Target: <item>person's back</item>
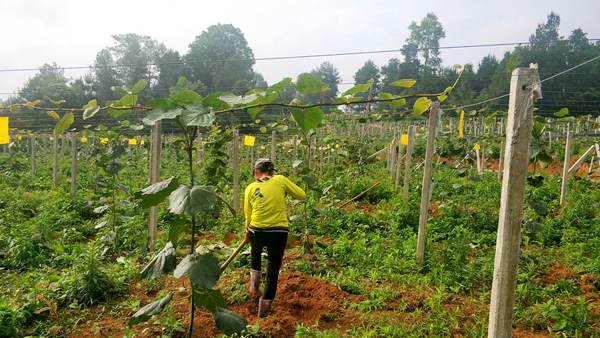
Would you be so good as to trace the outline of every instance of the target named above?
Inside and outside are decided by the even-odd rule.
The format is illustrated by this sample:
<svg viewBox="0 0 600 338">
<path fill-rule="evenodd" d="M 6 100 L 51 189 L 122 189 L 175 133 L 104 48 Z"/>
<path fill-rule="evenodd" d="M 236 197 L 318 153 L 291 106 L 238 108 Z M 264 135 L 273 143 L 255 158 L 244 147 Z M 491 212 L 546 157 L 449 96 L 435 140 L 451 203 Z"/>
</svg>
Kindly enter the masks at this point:
<svg viewBox="0 0 600 338">
<path fill-rule="evenodd" d="M 287 208 L 285 198 L 288 195 L 297 199 L 305 199 L 305 192 L 283 175 L 275 175 L 262 181 L 257 181 L 252 183 L 246 188 L 245 195 L 245 209 L 246 223 L 249 228 L 260 229 L 288 229 L 288 223 Z"/>
<path fill-rule="evenodd" d="M 261 277 L 261 258 L 263 247 L 267 247 L 268 259 L 267 275 L 263 295 L 259 301 L 258 315 L 262 317 L 266 316 L 270 310 L 271 305 L 276 293 L 279 270 L 287 241 L 289 228 L 287 210 L 285 199 L 287 195 L 297 199 L 305 199 L 305 192 L 286 177 L 281 175 L 274 175 L 274 164 L 268 159 L 258 159 L 255 165 L 254 172 L 255 181 L 247 186 L 244 196 L 244 211 L 247 231 L 246 238 L 251 244 L 251 260 L 250 283 L 249 291 L 252 296 L 258 296 Z"/>
</svg>

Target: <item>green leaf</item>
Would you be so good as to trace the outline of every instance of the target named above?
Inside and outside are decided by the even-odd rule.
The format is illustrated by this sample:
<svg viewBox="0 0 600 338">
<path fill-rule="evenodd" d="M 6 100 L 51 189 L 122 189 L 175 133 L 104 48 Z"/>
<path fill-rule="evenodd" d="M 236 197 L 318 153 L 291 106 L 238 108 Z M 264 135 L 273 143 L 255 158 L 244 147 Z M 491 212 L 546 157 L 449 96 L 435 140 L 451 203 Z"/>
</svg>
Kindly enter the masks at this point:
<svg viewBox="0 0 600 338">
<path fill-rule="evenodd" d="M 61 120 L 60 119 L 60 116 L 55 112 L 57 111 L 49 111 L 47 112 L 48 116 L 49 116 L 53 119 L 57 121 Z"/>
<path fill-rule="evenodd" d="M 423 97 L 421 97 L 414 102 L 413 109 L 414 115 L 418 116 L 423 114 L 423 113 L 429 109 L 432 104 L 432 102 L 429 98 Z"/>
<path fill-rule="evenodd" d="M 132 106 L 134 105 L 137 100 L 137 95 L 124 95 L 121 99 L 111 102 L 109 106 L 110 108 L 109 113 L 113 118 L 117 118 L 121 116 L 130 111 Z"/>
<path fill-rule="evenodd" d="M 95 99 L 91 99 L 87 104 L 83 106 L 84 110 L 83 114 L 83 118 L 84 120 L 92 117 L 98 112 L 100 108 L 97 104 L 97 100 Z"/>
<path fill-rule="evenodd" d="M 542 216 L 546 216 L 550 213 L 549 212 L 545 203 L 541 201 L 537 200 L 529 200 L 528 203 L 533 210 L 534 210 L 537 215 Z"/>
<path fill-rule="evenodd" d="M 370 83 L 366 83 L 364 84 L 358 84 L 351 88 L 345 91 L 342 95 L 343 96 L 350 96 L 358 93 L 362 93 L 366 92 L 370 89 L 371 85 Z"/>
<path fill-rule="evenodd" d="M 108 205 L 103 205 L 98 207 L 97 206 L 94 210 L 93 208 L 93 212 L 97 214 L 101 214 L 103 213 L 111 207 Z"/>
<path fill-rule="evenodd" d="M 301 166 L 299 165 L 303 163 L 303 161 L 301 160 L 297 159 L 293 161 L 292 164 L 292 168 L 298 168 L 298 166 Z"/>
<path fill-rule="evenodd" d="M 265 132 L 266 134 L 268 130 L 267 128 L 263 126 L 264 127 L 260 127 L 259 130 L 260 132 L 264 134 Z"/>
<path fill-rule="evenodd" d="M 218 97 L 224 94 L 221 92 L 213 92 L 204 97 L 202 104 L 207 107 L 210 107 L 216 110 L 219 110 L 228 108 L 228 105 Z"/>
<path fill-rule="evenodd" d="M 169 222 L 169 226 L 168 239 L 176 248 L 178 245 L 179 239 L 182 233 L 185 231 L 188 224 L 188 221 L 186 217 L 178 215 L 174 215 L 172 219 Z"/>
<path fill-rule="evenodd" d="M 220 309 L 226 308 L 226 303 L 220 291 L 211 289 L 201 288 L 196 288 L 193 289 L 195 293 L 194 302 L 195 305 L 206 309 L 212 313 L 216 312 Z"/>
<path fill-rule="evenodd" d="M 437 98 L 439 102 L 443 102 L 447 99 L 447 95 L 440 95 L 438 96 L 437 97 Z"/>
<path fill-rule="evenodd" d="M 542 164 L 543 167 L 547 167 L 549 165 L 553 162 L 553 158 L 545 151 L 543 150 L 541 151 L 540 151 L 536 157 L 538 161 Z"/>
<path fill-rule="evenodd" d="M 296 85 L 299 92 L 303 94 L 314 94 L 328 91 L 331 88 L 326 84 L 318 77 L 312 74 L 308 73 L 303 73 L 298 76 Z"/>
<path fill-rule="evenodd" d="M 292 81 L 292 79 L 288 77 L 287 77 L 272 85 L 268 88 L 268 91 L 276 92 L 279 93 L 291 85 Z"/>
<path fill-rule="evenodd" d="M 180 90 L 174 93 L 169 97 L 172 102 L 179 106 L 198 105 L 202 104 L 203 100 L 199 94 L 192 90 L 187 89 L 185 90 Z"/>
<path fill-rule="evenodd" d="M 576 122 L 576 118 L 573 116 L 569 116 L 567 117 L 563 117 L 555 120 L 554 122 L 559 123 L 572 123 Z"/>
<path fill-rule="evenodd" d="M 193 254 L 189 254 L 178 264 L 173 274 L 176 278 L 180 278 L 184 276 L 190 279 L 195 287 L 209 289 L 213 287 L 219 278 L 220 268 L 216 259 L 210 254 L 199 255 Z"/>
<path fill-rule="evenodd" d="M 179 108 L 166 111 L 159 109 L 153 110 L 146 115 L 142 120 L 143 123 L 147 125 L 152 126 L 158 121 L 165 119 L 173 119 L 182 114 L 182 109 Z"/>
<path fill-rule="evenodd" d="M 149 106 L 157 110 L 163 110 L 165 111 L 170 110 L 176 108 L 176 107 L 170 99 L 166 98 L 161 98 L 157 99 L 154 99 L 149 102 Z"/>
<path fill-rule="evenodd" d="M 226 309 L 220 309 L 216 312 L 212 314 L 217 326 L 224 334 L 229 335 L 238 334 L 246 329 L 247 321 L 243 317 L 236 313 Z"/>
<path fill-rule="evenodd" d="M 254 94 L 250 95 L 244 97 L 235 95 L 230 93 L 227 93 L 222 95 L 218 98 L 222 101 L 225 102 L 230 106 L 245 105 L 257 99 L 257 95 Z"/>
<path fill-rule="evenodd" d="M 63 134 L 64 134 L 67 129 L 73 124 L 74 120 L 74 114 L 71 112 L 69 112 L 65 114 L 55 126 L 54 129 L 54 133 L 58 135 Z"/>
<path fill-rule="evenodd" d="M 323 119 L 324 115 L 323 111 L 317 107 L 313 107 L 311 108 L 290 108 L 290 110 L 294 119 L 298 125 L 304 132 L 308 132 L 309 130 L 317 128 Z"/>
<path fill-rule="evenodd" d="M 115 94 L 122 96 L 130 95 L 132 93 L 123 88 L 118 86 L 112 86 L 111 89 Z"/>
<path fill-rule="evenodd" d="M 205 213 L 211 210 L 217 200 L 217 196 L 214 192 L 213 187 L 209 186 L 194 186 L 190 191 L 189 187 L 182 185 L 169 195 L 169 210 L 175 214 L 184 214 L 188 216 L 192 216 L 201 213 Z"/>
<path fill-rule="evenodd" d="M 138 131 L 143 130 L 144 126 L 143 124 L 137 124 L 133 125 L 130 125 L 129 128 L 134 131 Z"/>
<path fill-rule="evenodd" d="M 141 208 L 146 209 L 157 205 L 167 198 L 179 185 L 178 181 L 175 177 L 171 177 L 167 179 L 159 182 L 158 182 L 147 187 L 135 193 L 134 197 L 140 201 L 138 203 Z"/>
<path fill-rule="evenodd" d="M 207 127 L 211 125 L 215 120 L 215 116 L 213 112 L 209 111 L 203 106 L 197 105 L 193 105 L 182 111 L 182 113 L 179 117 L 183 125 L 189 127 Z"/>
<path fill-rule="evenodd" d="M 133 95 L 134 94 L 137 94 L 144 90 L 147 85 L 148 81 L 144 79 L 141 79 L 133 86 L 131 91 Z"/>
<path fill-rule="evenodd" d="M 152 303 L 148 304 L 137 311 L 132 317 L 128 323 L 129 328 L 130 327 L 138 323 L 144 322 L 151 318 L 152 316 L 157 314 L 163 311 L 167 304 L 171 301 L 172 297 L 171 292 L 164 297 Z"/>
<path fill-rule="evenodd" d="M 563 117 L 569 114 L 569 109 L 566 107 L 563 108 L 558 111 L 553 114 L 557 117 Z"/>
<path fill-rule="evenodd" d="M 175 254 L 175 248 L 171 242 L 167 242 L 164 248 L 154 256 L 154 258 L 144 267 L 140 273 L 143 278 L 150 279 L 155 279 L 160 277 L 165 274 L 169 273 L 175 266 L 176 261 Z"/>
<path fill-rule="evenodd" d="M 412 79 L 400 79 L 402 80 L 398 80 L 391 83 L 391 85 L 399 87 L 408 88 L 410 88 L 414 86 L 416 82 L 416 80 Z"/>
</svg>

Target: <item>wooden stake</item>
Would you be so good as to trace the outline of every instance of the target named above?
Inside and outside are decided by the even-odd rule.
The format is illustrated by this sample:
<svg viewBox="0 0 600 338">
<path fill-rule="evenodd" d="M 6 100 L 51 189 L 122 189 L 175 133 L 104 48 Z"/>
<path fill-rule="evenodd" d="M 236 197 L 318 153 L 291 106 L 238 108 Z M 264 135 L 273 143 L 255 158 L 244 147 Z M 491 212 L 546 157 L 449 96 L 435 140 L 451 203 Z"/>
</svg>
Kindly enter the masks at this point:
<svg viewBox="0 0 600 338">
<path fill-rule="evenodd" d="M 432 171 L 433 155 L 435 148 L 435 139 L 437 127 L 439 107 L 439 102 L 434 102 L 430 110 L 428 122 L 428 134 L 422 186 L 420 207 L 419 226 L 417 240 L 417 245 L 416 260 L 418 265 L 423 266 L 424 262 L 425 254 L 426 228 L 428 217 L 428 212 L 431 194 L 431 189 L 432 185 L 431 178 Z"/>
<path fill-rule="evenodd" d="M 569 173 L 568 175 L 569 168 L 570 156 L 571 151 L 572 135 L 570 131 L 570 127 L 571 126 L 567 125 L 565 151 L 563 167 L 561 187 L 560 203 L 561 207 L 565 205 L 568 186 Z"/>
<path fill-rule="evenodd" d="M 161 153 L 162 144 L 161 137 L 161 127 L 160 122 L 158 122 L 151 128 L 150 163 L 150 184 L 154 184 L 160 181 Z M 149 209 L 148 236 L 148 252 L 154 252 L 155 248 L 155 243 L 158 235 L 157 231 L 158 217 L 158 208 L 154 206 Z"/>
<path fill-rule="evenodd" d="M 534 86 L 539 86 L 539 78 L 537 66 L 533 65 L 528 68 L 518 68 L 513 71 L 511 80 L 504 160 L 504 168 L 496 246 L 493 280 L 489 316 L 488 337 L 503 338 L 512 337 L 512 320 L 521 237 L 521 226 L 527 171 L 529 151 L 533 121 L 533 106 L 536 99 L 541 96 L 538 88 L 530 88 Z"/>
<path fill-rule="evenodd" d="M 401 156 L 403 148 L 404 148 L 401 143 L 402 131 L 403 130 L 401 130 L 397 138 L 398 148 L 398 153 L 396 162 L 395 167 L 395 177 L 394 186 L 396 191 L 398 190 L 400 181 L 401 171 Z"/>
<path fill-rule="evenodd" d="M 77 166 L 78 156 L 77 137 L 77 133 L 70 133 L 71 153 L 71 196 L 73 200 L 76 200 L 77 192 Z"/>
<path fill-rule="evenodd" d="M 273 129 L 271 136 L 271 156 L 270 160 L 274 163 L 276 163 L 276 133 Z"/>
<path fill-rule="evenodd" d="M 403 191 L 403 197 L 405 204 L 408 200 L 409 188 L 410 183 L 410 179 L 412 171 L 412 157 L 414 149 L 415 131 L 416 127 L 412 125 L 408 127 L 408 144 L 406 148 L 406 155 L 404 172 Z"/>
</svg>

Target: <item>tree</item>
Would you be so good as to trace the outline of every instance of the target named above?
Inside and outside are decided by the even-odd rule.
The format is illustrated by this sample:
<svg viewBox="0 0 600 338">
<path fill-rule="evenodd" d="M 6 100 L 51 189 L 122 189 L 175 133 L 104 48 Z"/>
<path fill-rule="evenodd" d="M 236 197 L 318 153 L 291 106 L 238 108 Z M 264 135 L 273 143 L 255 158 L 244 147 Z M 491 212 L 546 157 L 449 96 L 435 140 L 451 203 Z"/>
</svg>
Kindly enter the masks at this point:
<svg viewBox="0 0 600 338">
<path fill-rule="evenodd" d="M 499 63 L 495 56 L 491 55 L 486 55 L 480 62 L 477 69 L 476 78 L 475 89 L 479 92 L 489 86 L 492 80 L 492 77 L 498 67 Z"/>
<path fill-rule="evenodd" d="M 64 76 L 64 70 L 55 63 L 51 64 L 44 64 L 40 69 L 38 73 L 29 79 L 24 86 L 19 90 L 18 101 L 23 102 L 41 100 L 47 103 L 54 101 L 65 100 L 63 106 L 69 108 L 78 108 L 89 101 L 91 97 L 91 79 L 86 77 L 72 81 Z"/>
<path fill-rule="evenodd" d="M 379 69 L 372 60 L 367 60 L 362 67 L 357 70 L 354 76 L 355 84 L 359 84 L 364 83 L 372 79 L 374 82 L 374 87 L 378 86 L 380 78 L 380 71 Z"/>
<path fill-rule="evenodd" d="M 423 61 L 424 66 L 433 72 L 439 70 L 441 63 L 439 48 L 439 41 L 443 38 L 445 38 L 445 32 L 435 13 L 428 13 L 421 21 L 419 24 L 413 21 L 409 27 L 411 32 L 409 37 L 406 42 L 407 47 L 405 57 L 408 55 L 414 55 L 415 49 L 420 51 Z M 405 60 L 408 61 L 413 62 L 413 60 Z"/>
<path fill-rule="evenodd" d="M 98 98 L 102 102 L 117 98 L 111 90 L 113 86 L 130 87 L 142 79 L 146 79 L 151 83 L 155 82 L 159 74 L 155 65 L 160 63 L 160 60 L 167 51 L 165 46 L 148 36 L 143 36 L 136 34 L 130 33 L 113 35 L 114 45 L 103 49 L 97 53 L 94 70 L 94 89 Z"/>
<path fill-rule="evenodd" d="M 316 68 L 311 71 L 312 74 L 320 78 L 323 82 L 329 86 L 330 90 L 321 94 L 320 99 L 324 102 L 329 102 L 337 96 L 338 92 L 338 85 L 341 80 L 338 70 L 329 62 L 325 61 Z M 316 96 L 314 99 L 319 100 Z"/>
<path fill-rule="evenodd" d="M 400 92 L 401 90 L 400 88 L 395 86 L 391 86 L 390 83 L 400 79 L 401 73 L 401 63 L 399 59 L 395 58 L 391 58 L 386 65 L 382 66 L 381 70 L 382 82 L 382 90 L 385 92 L 395 94 Z"/>
<path fill-rule="evenodd" d="M 179 79 L 188 75 L 190 72 L 189 68 L 184 64 L 182 58 L 178 52 L 171 49 L 168 49 L 163 55 L 159 57 L 158 66 L 158 81 L 153 90 L 156 94 L 154 95 L 159 97 L 167 95 L 169 93 L 169 89 L 177 85 Z"/>
<path fill-rule="evenodd" d="M 254 75 L 252 68 L 254 62 L 254 56 L 252 50 L 249 46 L 241 30 L 230 24 L 217 24 L 209 27 L 199 35 L 195 39 L 189 46 L 189 52 L 183 57 L 191 70 L 191 76 L 192 80 L 201 82 L 206 85 L 209 91 L 232 91 L 236 86 L 240 87 L 239 81 L 252 81 Z"/>
</svg>

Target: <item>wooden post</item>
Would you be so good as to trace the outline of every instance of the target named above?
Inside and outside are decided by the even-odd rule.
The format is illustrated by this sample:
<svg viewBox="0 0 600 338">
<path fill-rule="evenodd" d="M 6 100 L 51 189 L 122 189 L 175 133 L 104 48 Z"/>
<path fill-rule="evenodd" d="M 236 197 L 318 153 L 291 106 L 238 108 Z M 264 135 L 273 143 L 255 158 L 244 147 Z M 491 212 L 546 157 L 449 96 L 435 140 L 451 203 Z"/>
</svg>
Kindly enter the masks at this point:
<svg viewBox="0 0 600 338">
<path fill-rule="evenodd" d="M 402 130 L 400 130 L 400 132 L 397 139 L 398 139 L 397 144 L 398 142 L 398 153 L 396 162 L 395 173 L 395 177 L 394 186 L 396 191 L 398 190 L 400 181 L 401 167 L 401 159 L 402 149 L 406 147 L 402 147 L 401 140 L 402 134 Z"/>
<path fill-rule="evenodd" d="M 533 106 L 536 99 L 541 96 L 539 89 L 539 78 L 537 66 L 532 64 L 529 68 L 517 68 L 512 73 L 506 134 L 504 161 L 504 174 L 502 186 L 493 278 L 489 316 L 488 337 L 501 338 L 512 337 L 512 320 L 518 263 L 520 251 L 522 214 L 532 128 L 533 122 Z"/>
<path fill-rule="evenodd" d="M 30 138 L 31 164 L 31 175 L 34 176 L 36 175 L 36 143 L 35 136 L 33 133 Z"/>
<path fill-rule="evenodd" d="M 239 133 L 237 129 L 233 130 L 232 151 L 232 207 L 235 211 L 238 216 L 240 212 L 240 205 L 239 182 Z"/>
<path fill-rule="evenodd" d="M 476 154 L 477 169 L 478 175 L 481 175 L 482 173 L 482 164 L 480 151 L 481 150 L 476 148 L 475 150 Z"/>
<path fill-rule="evenodd" d="M 161 126 L 159 121 L 151 128 L 150 163 L 150 184 L 154 184 L 160 182 L 160 170 L 162 141 L 161 140 Z M 158 220 L 158 208 L 154 206 L 149 209 L 148 236 L 148 252 L 154 252 L 156 239 L 158 234 L 157 228 Z"/>
<path fill-rule="evenodd" d="M 403 191 L 403 197 L 405 204 L 408 200 L 409 188 L 410 183 L 410 179 L 412 171 L 412 157 L 414 149 L 414 145 L 415 133 L 416 127 L 412 125 L 408 127 L 408 144 L 406 150 L 405 168 L 404 172 Z"/>
<path fill-rule="evenodd" d="M 428 133 L 422 186 L 420 207 L 419 224 L 417 240 L 417 245 L 416 260 L 419 265 L 423 266 L 424 262 L 425 254 L 426 228 L 428 217 L 428 212 L 431 194 L 431 189 L 432 185 L 431 178 L 432 171 L 433 155 L 435 148 L 435 139 L 437 127 L 439 107 L 439 102 L 434 102 L 429 113 Z"/>
<path fill-rule="evenodd" d="M 71 196 L 73 200 L 76 200 L 77 192 L 77 162 L 78 158 L 77 139 L 77 133 L 70 133 L 71 149 Z"/>
<path fill-rule="evenodd" d="M 58 135 L 55 133 L 52 138 L 52 149 L 53 153 L 52 164 L 52 169 L 53 187 L 55 188 L 57 187 L 59 183 L 58 176 L 58 144 Z"/>
<path fill-rule="evenodd" d="M 568 183 L 569 175 L 568 173 L 570 164 L 569 165 L 570 159 L 571 147 L 572 139 L 572 135 L 570 131 L 570 127 L 571 126 L 567 125 L 566 138 L 565 151 L 563 168 L 562 177 L 561 190 L 560 201 L 560 205 L 563 206 L 565 205 L 568 187 Z"/>
<path fill-rule="evenodd" d="M 499 181 L 500 181 L 502 177 L 503 168 L 503 164 L 504 146 L 504 139 L 501 140 L 500 151 L 498 167 L 498 172 L 497 176 Z"/>
</svg>

